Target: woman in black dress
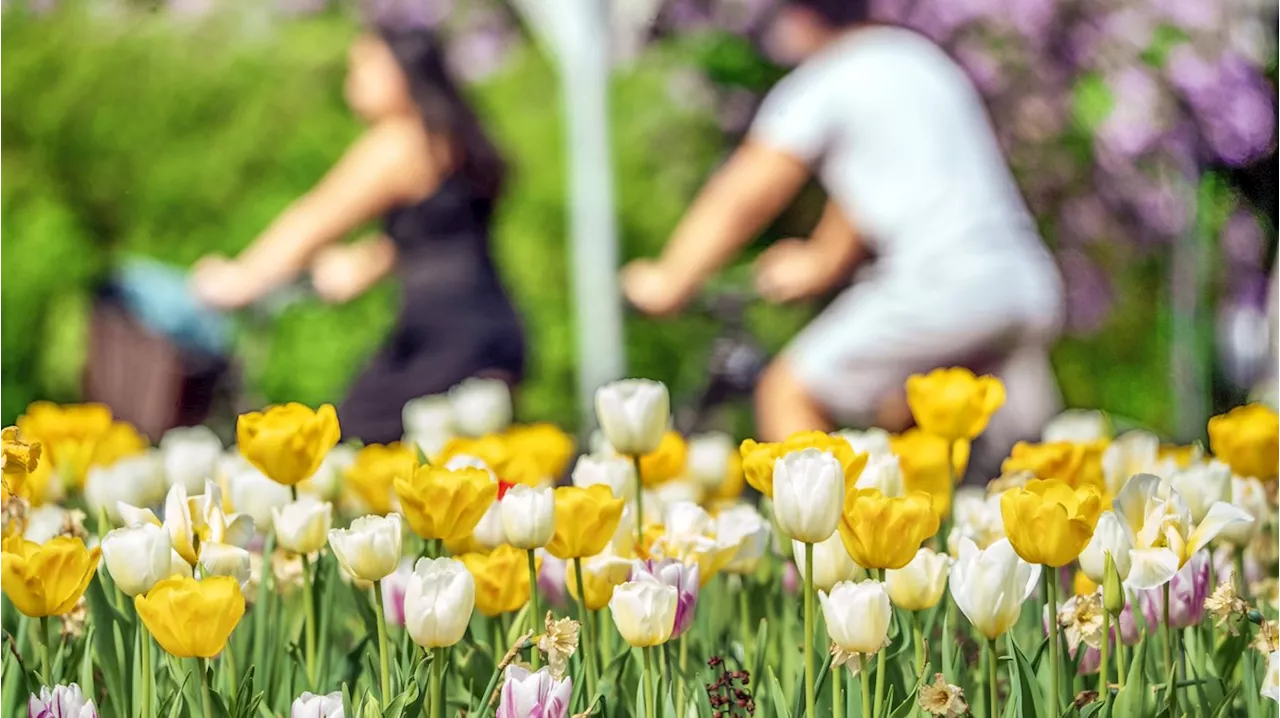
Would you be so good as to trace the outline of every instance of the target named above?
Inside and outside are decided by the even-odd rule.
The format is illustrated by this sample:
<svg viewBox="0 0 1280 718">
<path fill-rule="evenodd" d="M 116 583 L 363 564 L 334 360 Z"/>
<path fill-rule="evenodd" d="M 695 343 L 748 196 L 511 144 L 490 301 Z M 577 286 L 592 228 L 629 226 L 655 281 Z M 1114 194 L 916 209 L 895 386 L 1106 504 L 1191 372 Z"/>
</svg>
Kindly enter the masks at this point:
<svg viewBox="0 0 1280 718">
<path fill-rule="evenodd" d="M 490 221 L 505 178 L 505 163 L 447 72 L 437 39 L 425 30 L 384 29 L 361 37 L 352 46 L 345 92 L 349 105 L 370 125 L 318 185 L 283 212 L 248 248 L 235 258 L 207 257 L 193 271 L 194 290 L 206 303 L 227 308 L 246 306 L 308 269 L 318 295 L 330 302 L 348 302 L 394 269 L 403 288 L 402 302 L 394 332 L 352 387 L 338 414 L 345 436 L 371 442 L 397 441 L 403 432 L 401 409 L 406 400 L 443 391 L 470 376 L 492 376 L 514 384 L 523 376 L 524 342 L 519 318 L 499 280 L 488 249 Z M 383 233 L 348 244 L 337 241 L 370 219 L 383 216 Z"/>
</svg>

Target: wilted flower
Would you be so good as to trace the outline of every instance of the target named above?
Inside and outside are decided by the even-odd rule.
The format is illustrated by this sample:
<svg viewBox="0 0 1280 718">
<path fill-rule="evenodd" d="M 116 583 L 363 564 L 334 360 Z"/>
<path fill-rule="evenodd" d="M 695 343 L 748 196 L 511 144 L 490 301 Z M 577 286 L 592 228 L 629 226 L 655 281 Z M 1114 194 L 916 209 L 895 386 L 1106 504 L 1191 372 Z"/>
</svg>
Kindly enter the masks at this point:
<svg viewBox="0 0 1280 718">
<path fill-rule="evenodd" d="M 1233 619 L 1245 616 L 1248 610 L 1248 605 L 1236 594 L 1234 581 L 1227 581 L 1219 584 L 1205 601 L 1204 608 L 1213 616 L 1216 626 L 1220 628 L 1226 626 L 1231 635 L 1238 635 L 1238 629 Z"/>
<path fill-rule="evenodd" d="M 963 691 L 959 686 L 947 683 L 943 673 L 936 673 L 933 684 L 922 684 L 919 689 L 918 704 L 922 710 L 933 716 L 942 716 L 946 718 L 959 718 L 968 712 L 969 706 L 965 701 Z"/>
<path fill-rule="evenodd" d="M 1063 628 L 1069 650 L 1073 656 L 1081 642 L 1092 648 L 1100 647 L 1103 636 L 1103 608 L 1101 591 L 1089 594 L 1072 596 L 1057 608 L 1056 620 Z"/>
<path fill-rule="evenodd" d="M 564 676 L 569 660 L 576 651 L 579 643 L 579 623 L 568 617 L 556 620 L 549 611 L 545 617 L 545 632 L 536 638 L 536 648 L 547 657 L 549 670 L 553 678 L 558 679 Z"/>
</svg>

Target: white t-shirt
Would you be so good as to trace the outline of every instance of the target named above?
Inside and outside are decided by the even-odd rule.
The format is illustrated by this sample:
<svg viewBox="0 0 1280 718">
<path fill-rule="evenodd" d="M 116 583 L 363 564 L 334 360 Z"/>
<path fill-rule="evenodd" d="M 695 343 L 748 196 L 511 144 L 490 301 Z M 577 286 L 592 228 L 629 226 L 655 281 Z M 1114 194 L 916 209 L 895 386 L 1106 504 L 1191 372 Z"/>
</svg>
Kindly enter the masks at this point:
<svg viewBox="0 0 1280 718">
<path fill-rule="evenodd" d="M 970 279 L 1013 271 L 1032 274 L 1056 288 L 1057 271 L 998 147 L 981 98 L 961 68 L 945 52 L 923 36 L 901 28 L 878 26 L 849 32 L 787 76 L 769 93 L 752 127 L 752 138 L 799 158 L 816 171 L 831 198 L 847 213 L 866 244 L 877 253 L 883 279 L 961 269 Z"/>
</svg>

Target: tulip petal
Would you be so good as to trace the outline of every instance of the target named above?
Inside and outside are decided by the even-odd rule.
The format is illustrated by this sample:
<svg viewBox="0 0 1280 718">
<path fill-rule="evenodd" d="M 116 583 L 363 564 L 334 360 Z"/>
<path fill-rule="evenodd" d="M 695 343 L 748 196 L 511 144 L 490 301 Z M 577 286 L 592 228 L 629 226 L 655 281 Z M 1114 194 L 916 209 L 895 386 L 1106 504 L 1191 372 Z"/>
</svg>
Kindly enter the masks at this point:
<svg viewBox="0 0 1280 718">
<path fill-rule="evenodd" d="M 1180 557 L 1169 549 L 1163 548 L 1146 548 L 1130 550 L 1131 567 L 1126 583 L 1133 589 L 1150 589 L 1162 586 L 1173 578 L 1179 568 Z"/>
<path fill-rule="evenodd" d="M 1191 556 L 1206 546 L 1225 528 L 1232 525 L 1252 523 L 1254 519 L 1249 513 L 1232 504 L 1219 501 L 1211 505 L 1203 520 L 1189 536 L 1185 556 Z"/>
</svg>

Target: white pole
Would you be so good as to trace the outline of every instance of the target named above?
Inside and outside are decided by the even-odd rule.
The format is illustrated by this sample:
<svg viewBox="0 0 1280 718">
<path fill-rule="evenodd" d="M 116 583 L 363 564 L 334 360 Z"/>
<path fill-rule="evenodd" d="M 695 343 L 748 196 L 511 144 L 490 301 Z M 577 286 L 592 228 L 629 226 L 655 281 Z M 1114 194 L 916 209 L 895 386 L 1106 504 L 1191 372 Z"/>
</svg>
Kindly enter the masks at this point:
<svg viewBox="0 0 1280 718">
<path fill-rule="evenodd" d="M 517 0 L 516 4 L 555 55 L 559 65 L 569 161 L 571 254 L 576 324 L 579 404 L 586 426 L 594 422 L 593 395 L 597 387 L 624 374 L 622 314 L 616 277 L 618 266 L 617 239 L 613 200 L 612 168 L 608 135 L 607 97 L 610 62 L 608 51 L 609 26 L 604 0 Z"/>
</svg>

